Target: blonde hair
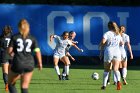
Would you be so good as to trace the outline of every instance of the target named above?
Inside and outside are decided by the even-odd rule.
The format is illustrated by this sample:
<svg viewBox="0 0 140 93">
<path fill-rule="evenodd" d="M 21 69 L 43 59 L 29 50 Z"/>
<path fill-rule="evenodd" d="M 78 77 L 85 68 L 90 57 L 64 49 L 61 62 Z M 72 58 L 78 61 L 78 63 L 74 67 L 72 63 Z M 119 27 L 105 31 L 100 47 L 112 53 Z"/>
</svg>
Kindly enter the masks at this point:
<svg viewBox="0 0 140 93">
<path fill-rule="evenodd" d="M 120 30 L 117 24 L 115 23 L 117 22 L 113 22 L 114 30 L 117 35 L 121 34 L 120 33 Z"/>
<path fill-rule="evenodd" d="M 109 30 L 114 31 L 118 36 L 119 32 L 119 28 L 117 24 L 115 23 L 117 22 L 110 21 L 109 20 L 108 25 Z"/>
<path fill-rule="evenodd" d="M 24 38 L 26 38 L 29 33 L 29 30 L 30 26 L 26 19 L 21 19 L 18 24 L 19 31 L 20 33 L 23 37 Z"/>
</svg>

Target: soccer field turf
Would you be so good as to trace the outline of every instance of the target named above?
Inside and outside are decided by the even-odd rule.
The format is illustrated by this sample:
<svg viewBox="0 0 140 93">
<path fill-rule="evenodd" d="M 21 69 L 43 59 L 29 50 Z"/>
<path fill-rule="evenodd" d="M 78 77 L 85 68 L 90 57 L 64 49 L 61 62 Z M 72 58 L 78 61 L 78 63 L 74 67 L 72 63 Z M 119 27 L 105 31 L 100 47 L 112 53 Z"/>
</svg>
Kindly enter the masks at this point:
<svg viewBox="0 0 140 93">
<path fill-rule="evenodd" d="M 122 90 L 116 90 L 116 86 L 112 84 L 114 83 L 113 82 L 111 78 L 111 84 L 107 86 L 106 90 L 102 90 L 100 89 L 102 85 L 102 81 L 103 69 L 98 69 L 98 66 L 94 67 L 88 66 L 87 66 L 80 68 L 82 67 L 71 68 L 70 71 L 70 80 L 64 81 L 59 81 L 54 69 L 52 68 L 43 68 L 43 70 L 38 72 L 37 67 L 34 71 L 33 77 L 29 88 L 29 93 L 104 93 L 102 92 L 109 93 L 139 93 L 140 83 L 140 67 L 136 66 L 130 66 L 128 69 L 128 73 L 127 77 L 128 85 L 122 85 Z M 2 72 L 0 67 L 0 93 L 5 93 L 4 89 L 4 85 L 2 77 Z M 95 72 L 99 73 L 100 77 L 99 80 L 94 80 L 91 78 L 91 74 L 94 72 Z M 18 81 L 16 85 L 18 92 L 19 93 L 20 93 L 20 87 L 19 82 L 21 81 Z M 90 68 L 91 69 L 86 69 L 86 68 Z M 61 71 L 62 73 L 62 68 Z M 111 77 L 112 79 L 112 76 Z"/>
</svg>

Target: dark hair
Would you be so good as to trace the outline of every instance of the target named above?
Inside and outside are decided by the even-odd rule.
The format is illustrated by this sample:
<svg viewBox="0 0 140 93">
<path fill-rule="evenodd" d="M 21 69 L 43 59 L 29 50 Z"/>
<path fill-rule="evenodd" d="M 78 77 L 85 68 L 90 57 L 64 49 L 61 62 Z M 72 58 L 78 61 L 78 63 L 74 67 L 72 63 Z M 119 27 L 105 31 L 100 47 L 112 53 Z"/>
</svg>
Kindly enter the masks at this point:
<svg viewBox="0 0 140 93">
<path fill-rule="evenodd" d="M 114 26 L 113 25 L 113 21 L 109 21 L 108 24 L 109 31 L 110 30 L 115 30 Z"/>
<path fill-rule="evenodd" d="M 2 33 L 3 37 L 5 34 L 5 30 L 9 30 L 9 32 L 7 34 L 11 33 L 12 35 L 12 27 L 9 25 L 5 25 L 3 29 L 2 28 Z"/>
<path fill-rule="evenodd" d="M 64 31 L 62 35 L 63 37 L 66 33 L 70 34 L 69 33 L 68 31 Z"/>
<path fill-rule="evenodd" d="M 121 30 L 121 27 L 125 27 L 126 26 L 122 25 L 119 27 Z"/>
<path fill-rule="evenodd" d="M 75 32 L 76 31 L 70 31 L 69 34 L 71 34 Z"/>
</svg>

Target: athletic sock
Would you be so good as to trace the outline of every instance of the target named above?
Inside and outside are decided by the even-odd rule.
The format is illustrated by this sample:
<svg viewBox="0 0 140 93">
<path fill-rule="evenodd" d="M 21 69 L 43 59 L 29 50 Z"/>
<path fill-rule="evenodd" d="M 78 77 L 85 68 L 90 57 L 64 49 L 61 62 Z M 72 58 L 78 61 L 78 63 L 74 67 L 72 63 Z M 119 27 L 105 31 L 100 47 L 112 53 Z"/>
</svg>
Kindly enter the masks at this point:
<svg viewBox="0 0 140 93">
<path fill-rule="evenodd" d="M 3 79 L 5 84 L 9 83 L 8 82 L 8 74 L 7 73 L 3 73 Z"/>
<path fill-rule="evenodd" d="M 116 75 L 117 82 L 120 81 L 120 72 L 118 71 L 114 71 L 115 77 Z"/>
<path fill-rule="evenodd" d="M 116 78 L 114 70 L 113 73 L 113 79 L 114 83 L 117 83 L 117 79 Z"/>
<path fill-rule="evenodd" d="M 69 75 L 69 65 L 64 67 L 66 68 L 65 69 L 66 75 Z"/>
<path fill-rule="evenodd" d="M 57 75 L 61 75 L 60 74 L 59 66 L 56 66 L 54 67 L 57 74 Z"/>
<path fill-rule="evenodd" d="M 8 83 L 9 93 L 17 93 L 17 91 L 15 85 L 9 84 Z"/>
<path fill-rule="evenodd" d="M 103 75 L 103 86 L 107 87 L 106 86 L 108 78 L 109 72 L 104 72 Z"/>
<path fill-rule="evenodd" d="M 127 74 L 127 68 L 123 68 L 122 71 L 123 78 L 126 78 Z"/>
<path fill-rule="evenodd" d="M 21 93 L 28 93 L 28 88 L 21 88 Z"/>
</svg>

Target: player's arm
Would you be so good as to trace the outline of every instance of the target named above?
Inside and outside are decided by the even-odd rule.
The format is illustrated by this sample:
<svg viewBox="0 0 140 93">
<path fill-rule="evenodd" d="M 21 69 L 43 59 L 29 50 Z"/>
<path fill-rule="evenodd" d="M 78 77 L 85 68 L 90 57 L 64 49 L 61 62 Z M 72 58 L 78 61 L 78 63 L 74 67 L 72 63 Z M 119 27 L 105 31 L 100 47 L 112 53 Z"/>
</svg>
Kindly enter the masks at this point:
<svg viewBox="0 0 140 93">
<path fill-rule="evenodd" d="M 8 51 L 7 49 L 9 55 L 13 57 L 14 56 L 13 47 L 8 47 Z"/>
<path fill-rule="evenodd" d="M 50 42 L 52 42 L 54 37 L 54 35 L 50 35 Z"/>
<path fill-rule="evenodd" d="M 42 70 L 42 59 L 41 55 L 40 48 L 35 48 L 34 50 L 38 63 L 39 70 Z"/>
<path fill-rule="evenodd" d="M 71 55 L 68 51 L 66 54 L 66 55 L 72 59 L 74 62 L 75 60 L 76 59 L 72 56 Z"/>
<path fill-rule="evenodd" d="M 72 47 L 73 45 L 78 51 L 83 52 L 83 49 L 80 49 L 76 44 L 72 43 Z"/>
<path fill-rule="evenodd" d="M 103 56 L 103 52 L 106 42 L 106 40 L 107 39 L 103 38 L 100 43 L 99 46 L 100 53 L 99 57 L 101 60 Z"/>
<path fill-rule="evenodd" d="M 128 48 L 128 50 L 130 54 L 130 59 L 133 59 L 133 55 L 132 50 L 130 43 L 131 42 L 126 42 L 126 44 Z"/>
</svg>

